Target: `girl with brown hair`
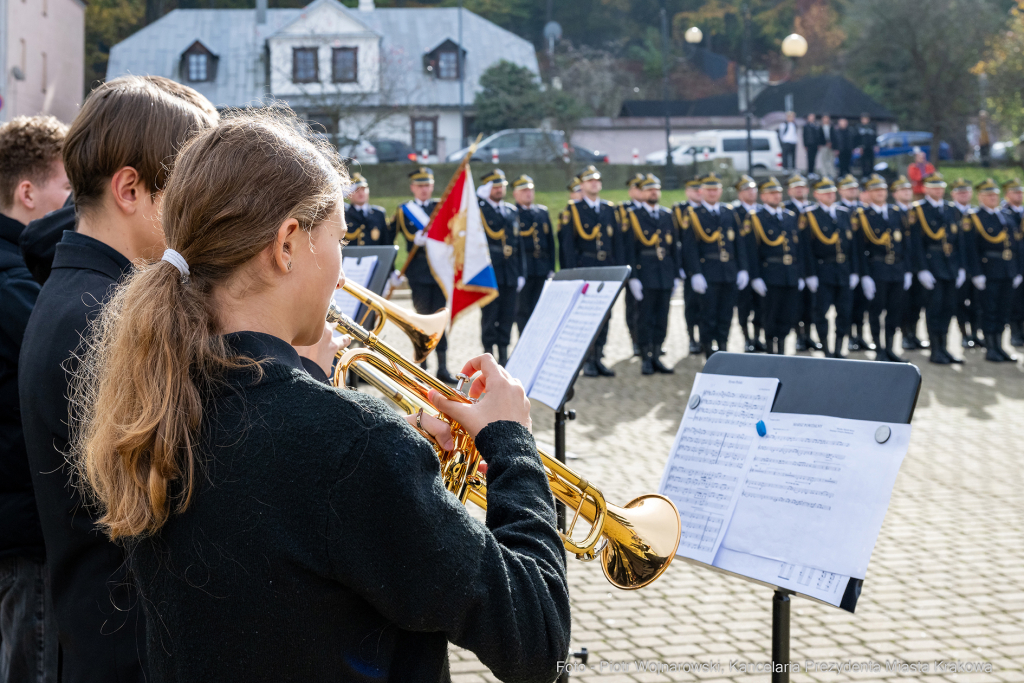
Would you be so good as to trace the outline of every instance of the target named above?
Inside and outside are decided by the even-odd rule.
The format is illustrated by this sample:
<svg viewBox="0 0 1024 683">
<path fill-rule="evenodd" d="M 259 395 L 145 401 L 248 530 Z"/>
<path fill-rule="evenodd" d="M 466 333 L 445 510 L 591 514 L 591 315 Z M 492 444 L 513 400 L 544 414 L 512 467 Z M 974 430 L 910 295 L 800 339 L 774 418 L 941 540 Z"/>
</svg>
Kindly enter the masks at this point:
<svg viewBox="0 0 1024 683">
<path fill-rule="evenodd" d="M 552 496 L 530 432 L 529 404 L 521 386 L 487 355 L 471 360 L 462 371 L 483 373 L 473 386 L 479 402 L 461 406 L 435 395 L 434 403 L 471 431 L 489 464 L 487 525 L 475 521 L 442 484 L 437 460 L 429 443 L 378 399 L 321 384 L 304 371 L 293 347 L 318 343 L 331 295 L 343 282 L 341 252 L 345 230 L 342 195 L 348 179 L 335 154 L 302 134 L 297 122 L 266 115 L 237 115 L 192 139 L 178 155 L 162 203 L 167 249 L 162 260 L 139 268 L 99 317 L 76 381 L 77 435 L 74 459 L 101 512 L 99 523 L 111 538 L 125 544 L 147 617 L 150 675 L 153 681 L 447 681 L 447 641 L 473 651 L 503 681 L 551 681 L 568 649 L 570 621 L 565 567 Z M 440 442 L 451 441 L 443 422 L 425 425 Z"/>
</svg>

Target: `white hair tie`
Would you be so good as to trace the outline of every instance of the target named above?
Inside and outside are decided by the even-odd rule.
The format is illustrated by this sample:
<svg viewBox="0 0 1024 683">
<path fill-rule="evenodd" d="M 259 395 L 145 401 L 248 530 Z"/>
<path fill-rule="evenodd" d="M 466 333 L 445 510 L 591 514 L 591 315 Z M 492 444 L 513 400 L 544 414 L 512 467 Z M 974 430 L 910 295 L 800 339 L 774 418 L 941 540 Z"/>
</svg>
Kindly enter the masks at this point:
<svg viewBox="0 0 1024 683">
<path fill-rule="evenodd" d="M 185 259 L 180 253 L 172 249 L 168 248 L 164 252 L 161 258 L 162 261 L 165 261 L 170 263 L 178 269 L 182 277 L 182 280 L 187 282 L 190 272 L 187 261 Z"/>
</svg>

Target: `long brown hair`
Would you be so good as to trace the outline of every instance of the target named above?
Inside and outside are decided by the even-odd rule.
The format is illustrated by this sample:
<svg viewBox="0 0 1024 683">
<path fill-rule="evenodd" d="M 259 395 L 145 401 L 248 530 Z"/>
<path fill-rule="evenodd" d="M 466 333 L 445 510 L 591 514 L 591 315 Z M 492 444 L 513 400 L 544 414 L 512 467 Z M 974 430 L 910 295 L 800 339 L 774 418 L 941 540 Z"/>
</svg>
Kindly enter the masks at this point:
<svg viewBox="0 0 1024 683">
<path fill-rule="evenodd" d="M 308 134 L 293 116 L 267 112 L 236 114 L 190 140 L 177 157 L 163 197 L 162 221 L 168 247 L 182 254 L 191 272 L 186 280 L 172 263 L 160 261 L 139 268 L 115 294 L 95 322 L 73 386 L 76 424 L 72 457 L 80 475 L 101 510 L 98 522 L 112 539 L 154 534 L 173 512 L 185 511 L 193 496 L 199 463 L 196 439 L 203 420 L 203 402 L 226 369 L 256 364 L 254 360 L 234 357 L 219 335 L 211 300 L 211 292 L 274 242 L 280 224 L 293 217 L 309 232 L 333 213 L 348 178 L 334 151 Z"/>
</svg>

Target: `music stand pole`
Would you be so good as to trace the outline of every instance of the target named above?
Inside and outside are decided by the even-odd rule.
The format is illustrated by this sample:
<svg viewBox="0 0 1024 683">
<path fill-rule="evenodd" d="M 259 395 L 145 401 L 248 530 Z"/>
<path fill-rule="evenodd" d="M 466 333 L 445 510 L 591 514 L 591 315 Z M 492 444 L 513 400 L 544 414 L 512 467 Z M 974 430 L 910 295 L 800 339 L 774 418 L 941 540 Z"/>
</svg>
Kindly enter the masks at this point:
<svg viewBox="0 0 1024 683">
<path fill-rule="evenodd" d="M 566 442 L 565 437 L 566 421 L 576 419 L 575 410 L 565 410 L 565 404 L 574 396 L 574 390 L 571 386 L 565 396 L 562 404 L 555 412 L 554 439 L 555 457 L 562 464 L 566 464 Z M 566 523 L 565 514 L 565 505 L 559 501 L 556 501 L 557 523 L 559 530 L 564 532 Z"/>
<path fill-rule="evenodd" d="M 790 592 L 783 590 L 775 590 L 773 598 L 772 643 L 772 683 L 789 683 L 790 679 L 789 669 L 790 655 Z"/>
</svg>

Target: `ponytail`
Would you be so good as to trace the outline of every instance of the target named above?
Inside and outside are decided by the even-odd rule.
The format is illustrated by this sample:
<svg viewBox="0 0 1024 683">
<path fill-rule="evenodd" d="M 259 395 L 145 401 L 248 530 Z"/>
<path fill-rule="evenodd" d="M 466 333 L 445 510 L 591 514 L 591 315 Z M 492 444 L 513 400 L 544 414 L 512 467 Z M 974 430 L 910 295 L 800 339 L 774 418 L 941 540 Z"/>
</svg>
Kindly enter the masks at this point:
<svg viewBox="0 0 1024 683">
<path fill-rule="evenodd" d="M 228 369 L 260 367 L 257 360 L 233 355 L 218 332 L 210 294 L 273 242 L 280 223 L 295 217 L 304 230 L 312 230 L 336 209 L 345 176 L 333 152 L 300 134 L 299 123 L 280 114 L 237 114 L 193 138 L 179 154 L 165 191 L 162 221 L 168 246 L 178 252 L 187 264 L 187 279 L 176 264 L 163 260 L 137 269 L 112 297 L 93 324 L 72 387 L 74 427 L 71 460 L 102 513 L 97 522 L 112 539 L 149 535 L 158 531 L 172 513 L 185 511 L 195 494 L 197 472 L 201 467 L 196 443 L 203 424 L 204 403 Z"/>
</svg>

